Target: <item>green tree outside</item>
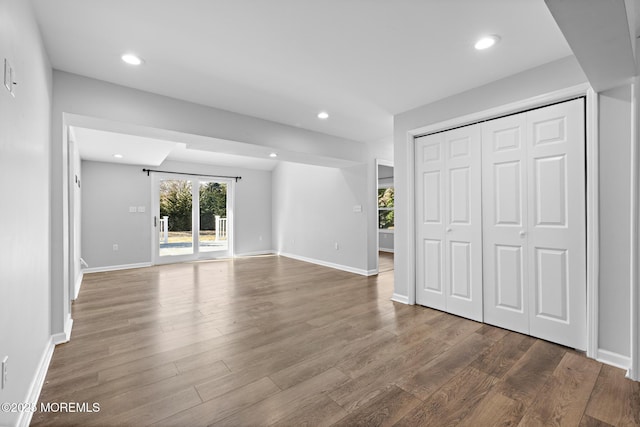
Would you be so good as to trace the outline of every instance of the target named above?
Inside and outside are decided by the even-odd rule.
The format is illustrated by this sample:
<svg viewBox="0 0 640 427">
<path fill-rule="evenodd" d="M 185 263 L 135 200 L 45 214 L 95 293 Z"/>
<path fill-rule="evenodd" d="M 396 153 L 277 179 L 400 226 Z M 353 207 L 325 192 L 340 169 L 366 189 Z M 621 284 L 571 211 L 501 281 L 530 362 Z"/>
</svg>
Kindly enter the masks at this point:
<svg viewBox="0 0 640 427">
<path fill-rule="evenodd" d="M 160 184 L 160 217 L 169 216 L 169 231 L 192 231 L 192 209 L 193 203 L 191 189 L 192 182 L 184 180 L 163 180 Z M 200 226 L 201 230 L 215 230 L 215 215 L 226 217 L 226 209 L 227 185 L 223 183 L 213 182 L 209 182 L 200 186 L 199 194 L 200 200 Z"/>
<path fill-rule="evenodd" d="M 394 188 L 378 188 L 378 207 L 381 208 L 378 212 L 379 214 L 379 229 L 394 229 Z"/>
</svg>

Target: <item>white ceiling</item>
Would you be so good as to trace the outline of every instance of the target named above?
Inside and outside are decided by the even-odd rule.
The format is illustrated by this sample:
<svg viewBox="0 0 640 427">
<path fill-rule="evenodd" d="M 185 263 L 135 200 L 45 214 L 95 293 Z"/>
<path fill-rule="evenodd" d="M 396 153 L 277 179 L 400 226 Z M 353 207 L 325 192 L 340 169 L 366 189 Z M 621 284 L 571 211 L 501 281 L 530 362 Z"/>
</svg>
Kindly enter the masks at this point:
<svg viewBox="0 0 640 427">
<path fill-rule="evenodd" d="M 54 68 L 181 99 L 364 142 L 392 141 L 392 115 L 569 55 L 571 51 L 542 0 L 183 0 L 32 0 L 50 58 Z M 480 52 L 473 49 L 474 40 L 484 34 L 499 34 L 503 39 L 494 49 Z M 119 58 L 125 52 L 136 52 L 144 58 L 146 64 L 137 68 L 125 65 Z M 332 117 L 322 122 L 315 117 L 320 110 L 327 110 Z"/>
<path fill-rule="evenodd" d="M 179 147 L 186 148 L 186 144 L 163 140 L 87 128 L 70 126 L 71 140 L 77 143 L 80 156 L 84 160 L 103 161 L 109 161 L 126 164 L 153 166 L 159 166 L 171 152 Z M 117 154 L 121 158 L 114 158 Z"/>
<path fill-rule="evenodd" d="M 192 141 L 188 144 L 184 142 L 177 142 L 167 139 L 151 138 L 130 134 L 77 126 L 70 126 L 70 139 L 77 144 L 80 157 L 85 160 L 158 167 L 166 160 L 206 164 L 229 167 L 240 167 L 259 170 L 272 170 L 276 164 L 276 160 L 268 157 L 269 153 L 256 151 L 252 146 L 250 150 L 241 151 L 245 144 L 240 144 L 229 141 L 201 138 L 206 140 L 205 144 Z M 233 147 L 233 151 L 242 154 L 233 154 L 225 151 L 224 145 Z M 191 147 L 207 146 L 206 150 Z M 121 156 L 116 159 L 115 155 Z"/>
</svg>

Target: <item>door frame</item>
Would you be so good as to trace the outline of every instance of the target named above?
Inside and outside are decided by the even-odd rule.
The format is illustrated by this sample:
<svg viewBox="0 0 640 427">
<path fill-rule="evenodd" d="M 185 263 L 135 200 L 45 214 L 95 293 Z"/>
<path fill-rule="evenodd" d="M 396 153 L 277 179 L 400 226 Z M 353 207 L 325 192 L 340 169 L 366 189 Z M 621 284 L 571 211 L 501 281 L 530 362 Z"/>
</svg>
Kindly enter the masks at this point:
<svg viewBox="0 0 640 427">
<path fill-rule="evenodd" d="M 233 258 L 235 254 L 234 249 L 235 230 L 234 226 L 235 186 L 235 180 L 228 178 L 212 178 L 204 175 L 200 176 L 189 173 L 182 175 L 178 173 L 171 172 L 169 173 L 155 172 L 150 180 L 151 190 L 151 211 L 150 224 L 152 240 L 151 251 L 151 256 L 152 264 L 156 265 L 185 262 L 223 258 Z M 222 256 L 214 256 L 215 252 L 195 252 L 199 242 L 193 241 L 194 249 L 194 253 L 187 255 L 177 255 L 166 258 L 166 262 L 161 260 L 159 253 L 159 236 L 154 220 L 160 209 L 157 193 L 159 182 L 163 179 L 179 179 L 190 180 L 194 184 L 202 181 L 226 183 L 227 187 L 227 230 L 228 248 Z M 193 221 L 192 232 L 193 234 L 193 227 L 197 224 L 199 229 L 199 220 Z M 192 206 L 192 216 L 194 215 L 196 208 Z M 195 193 L 194 186 L 191 193 Z"/>
<path fill-rule="evenodd" d="M 379 271 L 379 263 L 380 241 L 380 235 L 378 211 L 378 201 L 379 179 L 379 166 L 385 166 L 389 167 L 394 168 L 393 162 L 386 160 L 376 158 L 375 163 L 375 185 L 376 189 L 375 194 L 376 218 L 375 222 L 376 224 L 376 271 Z M 394 237 L 394 248 L 395 246 L 395 233 L 393 233 Z M 395 175 L 395 168 L 394 173 Z"/>
<path fill-rule="evenodd" d="M 408 144 L 405 175 L 407 184 L 407 197 L 408 227 L 407 257 L 409 278 L 407 304 L 416 304 L 416 255 L 415 220 L 416 216 L 415 195 L 415 138 L 430 133 L 439 132 L 488 120 L 568 100 L 582 96 L 586 97 L 585 125 L 586 143 L 586 192 L 587 240 L 586 244 L 587 254 L 587 270 L 586 274 L 587 304 L 586 310 L 587 320 L 587 357 L 598 358 L 598 331 L 599 253 L 599 196 L 598 115 L 598 95 L 589 84 L 585 83 L 523 100 L 414 129 L 407 131 L 407 144 Z"/>
</svg>

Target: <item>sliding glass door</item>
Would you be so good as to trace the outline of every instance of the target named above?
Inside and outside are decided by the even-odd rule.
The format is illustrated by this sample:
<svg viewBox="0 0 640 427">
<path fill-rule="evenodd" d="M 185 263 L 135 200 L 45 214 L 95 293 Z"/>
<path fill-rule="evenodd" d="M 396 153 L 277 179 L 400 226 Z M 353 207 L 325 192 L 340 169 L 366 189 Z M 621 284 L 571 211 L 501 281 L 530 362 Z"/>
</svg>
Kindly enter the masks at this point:
<svg viewBox="0 0 640 427">
<path fill-rule="evenodd" d="M 225 257 L 230 256 L 232 244 L 232 212 L 230 208 L 232 181 L 228 181 L 195 176 L 156 174 L 153 181 L 154 189 L 153 243 L 155 264 Z"/>
</svg>

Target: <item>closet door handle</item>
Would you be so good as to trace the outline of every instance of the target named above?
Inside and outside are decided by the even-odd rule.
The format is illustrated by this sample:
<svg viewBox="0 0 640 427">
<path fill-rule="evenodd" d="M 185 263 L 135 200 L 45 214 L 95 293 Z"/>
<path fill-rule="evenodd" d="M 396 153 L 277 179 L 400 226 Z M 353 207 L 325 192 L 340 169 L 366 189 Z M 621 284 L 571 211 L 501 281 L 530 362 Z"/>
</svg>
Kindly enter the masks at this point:
<svg viewBox="0 0 640 427">
<path fill-rule="evenodd" d="M 526 236 L 526 231 L 522 230 L 519 232 L 520 237 L 522 237 Z"/>
<path fill-rule="evenodd" d="M 451 227 L 447 227 L 446 230 L 446 232 L 451 232 L 452 230 L 452 228 Z"/>
</svg>

